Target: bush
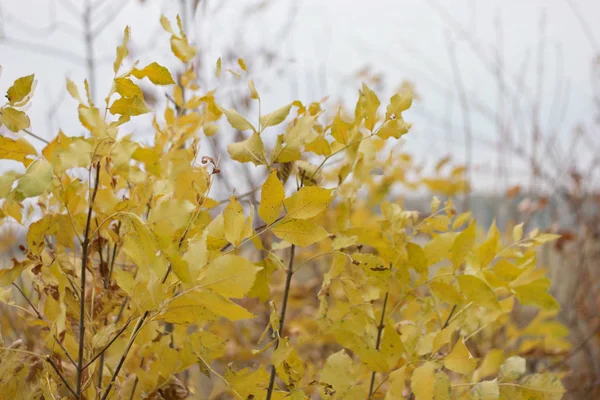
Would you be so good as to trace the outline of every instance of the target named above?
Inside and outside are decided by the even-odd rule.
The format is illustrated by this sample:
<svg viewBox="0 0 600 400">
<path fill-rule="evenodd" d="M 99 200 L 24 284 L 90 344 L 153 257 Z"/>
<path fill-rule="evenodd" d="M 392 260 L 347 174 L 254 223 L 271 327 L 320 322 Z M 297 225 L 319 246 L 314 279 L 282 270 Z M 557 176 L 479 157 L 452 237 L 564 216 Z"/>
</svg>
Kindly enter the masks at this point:
<svg viewBox="0 0 600 400">
<path fill-rule="evenodd" d="M 457 214 L 452 202 L 433 199 L 428 217 L 402 208 L 398 202 L 386 202 L 398 184 L 443 187 L 447 194 L 465 189 L 458 170 L 449 180 L 406 178 L 412 166 L 410 156 L 387 151 L 388 145 L 408 132 L 402 113 L 412 105 L 411 93 L 405 90 L 391 97 L 384 114 L 376 94 L 363 84 L 352 118 L 324 111 L 322 103 L 302 104 L 299 100 L 259 117 L 256 126 L 237 112 L 215 103 L 215 91 L 203 92 L 197 87 L 192 61 L 195 51 L 181 30 L 177 34 L 163 17 L 174 55 L 186 65 L 177 84 L 168 69 L 156 63 L 122 72 L 130 30 L 117 50 L 114 83 L 103 107 L 93 104 L 86 81 L 84 97 L 72 81 L 66 87 L 78 104 L 79 121 L 91 134 L 75 138 L 61 132 L 39 152 L 24 138 L 1 137 L 0 158 L 23 163 L 25 173 L 9 172 L 0 177 L 1 221 L 13 220 L 27 227 L 27 246 L 21 247 L 25 256 L 0 272 L 1 300 L 12 310 L 3 316 L 0 385 L 6 398 L 124 398 L 181 399 L 193 395 L 215 398 L 258 399 L 452 399 L 560 399 L 564 391 L 559 380 L 535 360 L 558 357 L 567 349 L 565 328 L 553 320 L 559 306 L 547 292 L 550 284 L 536 264 L 536 247 L 556 237 L 536 231 L 524 238 L 521 224 L 514 229 L 511 240 L 503 239 L 494 224 L 482 240 L 469 213 Z M 202 154 L 201 138 L 218 135 L 221 116 L 245 138 L 227 145 L 230 158 L 265 174 L 257 207 L 243 194 L 221 202 L 210 197 L 211 189 L 223 172 L 218 162 Z M 156 85 L 173 86 L 171 102 L 153 118 L 154 144 L 145 145 L 120 132 L 130 118 L 151 112 L 136 81 L 146 78 Z M 28 132 L 30 121 L 23 109 L 29 103 L 35 83 L 32 75 L 15 80 L 0 111 L 2 123 L 12 132 Z M 516 301 L 542 310 L 526 327 L 516 325 L 510 317 Z M 249 80 L 250 98 L 260 103 L 260 96 Z M 246 64 L 240 59 L 237 71 L 247 75 Z"/>
</svg>

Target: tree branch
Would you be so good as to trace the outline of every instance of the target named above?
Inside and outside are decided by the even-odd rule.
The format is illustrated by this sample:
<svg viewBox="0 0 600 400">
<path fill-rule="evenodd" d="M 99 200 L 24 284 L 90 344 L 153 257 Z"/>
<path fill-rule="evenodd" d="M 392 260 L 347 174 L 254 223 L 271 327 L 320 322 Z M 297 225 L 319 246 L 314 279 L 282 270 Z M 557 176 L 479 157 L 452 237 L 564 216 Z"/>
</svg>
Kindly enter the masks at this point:
<svg viewBox="0 0 600 400">
<path fill-rule="evenodd" d="M 279 345 L 281 335 L 283 331 L 286 313 L 287 306 L 290 290 L 292 277 L 294 272 L 294 264 L 295 250 L 296 246 L 292 244 L 290 252 L 290 258 L 286 275 L 286 280 L 284 292 L 279 325 L 278 329 L 278 333 L 277 342 L 275 345 L 275 349 L 277 349 Z M 274 389 L 274 385 L 276 374 L 276 370 L 275 365 L 271 365 L 272 368 L 269 383 L 267 394 L 267 400 L 270 400 Z"/>
<path fill-rule="evenodd" d="M 100 161 L 96 165 L 96 173 L 93 191 L 89 204 L 84 236 L 84 240 L 82 246 L 82 263 L 81 270 L 80 293 L 80 312 L 79 335 L 79 346 L 77 372 L 77 383 L 76 388 L 77 398 L 81 397 L 82 386 L 83 360 L 85 344 L 85 302 L 86 276 L 88 260 L 88 254 L 90 238 L 89 234 L 91 225 L 91 219 L 93 208 L 93 204 L 95 200 L 99 185 L 100 167 Z"/>
<path fill-rule="evenodd" d="M 137 335 L 141 329 L 145 320 L 149 314 L 149 311 L 146 311 L 140 319 L 136 325 L 133 331 L 129 341 L 114 372 L 112 376 L 109 384 L 103 394 L 101 400 L 106 400 L 119 373 L 123 365 L 129 351 Z"/>
</svg>

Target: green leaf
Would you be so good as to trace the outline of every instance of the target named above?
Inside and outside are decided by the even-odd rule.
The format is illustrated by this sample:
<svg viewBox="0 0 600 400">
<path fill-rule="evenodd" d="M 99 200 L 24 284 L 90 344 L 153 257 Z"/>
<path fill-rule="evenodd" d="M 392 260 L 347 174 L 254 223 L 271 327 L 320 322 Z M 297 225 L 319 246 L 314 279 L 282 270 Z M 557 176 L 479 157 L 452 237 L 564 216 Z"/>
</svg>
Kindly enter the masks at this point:
<svg viewBox="0 0 600 400">
<path fill-rule="evenodd" d="M 53 176 L 53 172 L 52 167 L 49 162 L 44 159 L 39 159 L 30 164 L 25 173 L 19 180 L 15 191 L 20 194 L 25 198 L 38 196 L 46 192 L 50 188 Z"/>
</svg>

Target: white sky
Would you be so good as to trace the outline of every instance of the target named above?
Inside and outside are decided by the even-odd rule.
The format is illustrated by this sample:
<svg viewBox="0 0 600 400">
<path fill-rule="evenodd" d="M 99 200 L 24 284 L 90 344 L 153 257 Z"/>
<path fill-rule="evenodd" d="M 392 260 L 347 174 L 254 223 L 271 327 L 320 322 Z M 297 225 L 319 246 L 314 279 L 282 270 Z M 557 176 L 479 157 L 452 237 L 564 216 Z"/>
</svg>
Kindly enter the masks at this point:
<svg viewBox="0 0 600 400">
<path fill-rule="evenodd" d="M 203 52 L 203 61 L 212 68 L 217 58 L 233 46 L 248 58 L 259 48 L 269 48 L 281 56 L 276 68 L 256 76 L 257 86 L 264 100 L 263 109 L 269 110 L 298 98 L 303 101 L 318 100 L 327 95 L 353 103 L 359 83 L 353 77 L 365 64 L 384 76 L 385 87 L 379 91 L 383 102 L 403 80 L 411 81 L 422 98 L 404 117 L 414 123 L 414 130 L 406 138 L 406 148 L 424 160 L 433 160 L 451 152 L 459 162 L 464 160 L 463 121 L 449 50 L 453 44 L 462 82 L 471 102 L 476 99 L 511 123 L 524 126 L 525 140 L 530 141 L 528 122 L 521 123 L 508 102 L 498 100 L 498 86 L 489 69 L 475 55 L 469 42 L 449 24 L 449 18 L 464 27 L 488 59 L 494 60 L 501 37 L 504 65 L 514 78 L 526 64 L 525 78 L 517 88 L 511 79 L 506 84 L 527 103 L 538 89 L 538 64 L 543 65 L 543 78 L 540 90 L 540 128 L 547 133 L 556 128 L 559 136 L 554 151 L 564 155 L 574 124 L 579 122 L 591 128 L 599 110 L 593 107 L 591 83 L 593 61 L 598 49 L 588 40 L 568 0 L 358 0 L 275 0 L 248 18 L 244 5 L 261 3 L 247 0 L 210 1 L 190 24 L 190 35 Z M 60 128 L 72 135 L 83 133 L 76 117 L 76 104 L 64 92 L 65 76 L 81 84 L 86 72 L 85 65 L 36 51 L 25 51 L 22 45 L 0 40 L 0 64 L 4 68 L 0 83 L 0 92 L 4 93 L 15 78 L 35 72 L 38 85 L 31 109 L 32 131 L 48 139 Z M 172 18 L 180 11 L 180 0 L 131 0 L 95 41 L 95 55 L 99 58 L 97 101 L 107 90 L 112 74 L 112 59 L 125 25 L 131 25 L 133 46 L 142 64 L 158 61 L 171 67 L 178 65 L 168 50 L 168 35 L 161 32 L 158 20 L 162 12 Z M 83 38 L 69 34 L 81 30 L 81 22 L 67 5 L 81 9 L 85 0 L 0 0 L 4 24 L 0 27 L 6 37 L 66 51 L 84 57 Z M 510 162 L 509 178 L 500 182 L 491 180 L 498 158 L 486 142 L 497 142 L 497 128 L 479 112 L 471 114 L 471 126 L 475 140 L 474 163 L 480 172 L 475 177 L 475 188 L 494 189 L 524 180 L 522 163 Z M 596 41 L 600 41 L 600 2 L 596 0 L 570 0 L 587 23 Z M 91 0 L 105 3 L 93 20 L 99 23 L 125 0 Z M 573 162 L 582 162 L 594 155 L 596 142 L 577 149 Z M 545 16 L 542 64 L 538 63 L 541 15 Z M 34 34 L 31 27 L 46 28 L 55 19 L 61 31 Z M 280 36 L 289 23 L 290 10 L 296 10 L 288 36 Z M 569 102 L 567 112 L 561 111 L 561 101 Z M 556 90 L 556 82 L 564 83 L 560 92 Z M 436 3 L 445 11 L 449 17 L 443 17 Z M 146 136 L 139 125 L 136 134 Z"/>
</svg>

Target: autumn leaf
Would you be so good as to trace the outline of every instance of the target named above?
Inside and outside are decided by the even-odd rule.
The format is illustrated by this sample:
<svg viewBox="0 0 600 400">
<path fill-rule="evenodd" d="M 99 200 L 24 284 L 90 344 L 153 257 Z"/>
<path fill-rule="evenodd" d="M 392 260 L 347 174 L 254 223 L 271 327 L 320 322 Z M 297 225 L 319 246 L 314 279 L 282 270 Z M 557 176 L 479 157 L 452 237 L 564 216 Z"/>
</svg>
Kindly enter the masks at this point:
<svg viewBox="0 0 600 400">
<path fill-rule="evenodd" d="M 136 68 L 132 69 L 132 75 L 139 79 L 146 77 L 153 83 L 157 85 L 165 85 L 176 84 L 172 77 L 168 69 L 155 62 L 153 62 L 141 70 Z"/>
<path fill-rule="evenodd" d="M 283 203 L 285 195 L 284 189 L 282 184 L 277 177 L 277 170 L 272 170 L 262 187 L 261 196 L 261 200 L 258 211 L 261 218 L 268 224 L 273 223 L 280 215 L 283 208 Z"/>
<path fill-rule="evenodd" d="M 19 178 L 15 191 L 25 198 L 38 196 L 46 192 L 50 187 L 52 181 L 53 173 L 52 167 L 49 162 L 44 159 L 38 159 L 29 165 L 24 175 Z"/>
<path fill-rule="evenodd" d="M 114 115 L 132 116 L 141 115 L 147 113 L 151 111 L 140 97 L 132 97 L 130 98 L 122 98 L 115 100 L 109 109 L 110 112 Z"/>
<path fill-rule="evenodd" d="M 30 127 L 30 120 L 26 113 L 11 107 L 5 107 L 0 110 L 0 123 L 4 124 L 7 128 L 13 132 L 17 132 L 21 131 Z"/>
<path fill-rule="evenodd" d="M 22 104 L 25 99 L 25 103 L 32 92 L 35 76 L 32 74 L 17 79 L 13 84 L 7 91 L 7 98 L 10 104 L 14 106 L 22 106 L 25 104 Z"/>
<path fill-rule="evenodd" d="M 285 217 L 297 219 L 306 219 L 311 218 L 319 214 L 325 210 L 331 200 L 331 196 L 332 190 L 311 186 L 307 187 L 303 187 L 298 191 L 284 201 L 284 204 L 287 212 Z"/>
<path fill-rule="evenodd" d="M 281 222 L 272 228 L 272 232 L 279 238 L 285 240 L 290 243 L 301 247 L 305 247 L 322 240 L 329 236 L 329 234 L 325 229 L 311 221 L 305 220 L 300 220 L 290 219 Z"/>
</svg>

